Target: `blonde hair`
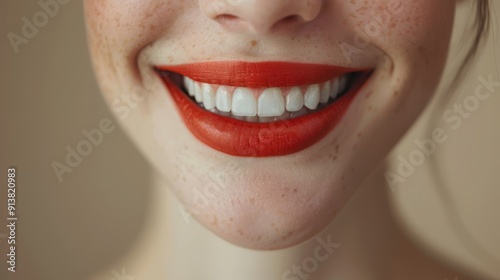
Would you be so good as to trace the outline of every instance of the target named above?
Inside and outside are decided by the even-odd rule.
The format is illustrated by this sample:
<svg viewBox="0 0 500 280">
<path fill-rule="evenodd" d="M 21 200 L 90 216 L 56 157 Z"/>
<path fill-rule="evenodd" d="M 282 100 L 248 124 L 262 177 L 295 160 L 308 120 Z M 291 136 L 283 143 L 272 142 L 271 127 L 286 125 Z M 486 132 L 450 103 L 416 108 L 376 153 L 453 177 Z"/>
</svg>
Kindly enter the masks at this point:
<svg viewBox="0 0 500 280">
<path fill-rule="evenodd" d="M 491 21 L 490 0 L 475 0 L 475 15 L 472 24 L 469 28 L 471 28 L 466 43 L 469 47 L 457 69 L 456 73 L 447 88 L 447 93 L 445 93 L 441 102 L 446 103 L 450 98 L 450 97 L 460 84 L 464 77 L 470 69 L 473 61 L 476 57 L 478 52 L 487 40 L 491 25 Z"/>
</svg>

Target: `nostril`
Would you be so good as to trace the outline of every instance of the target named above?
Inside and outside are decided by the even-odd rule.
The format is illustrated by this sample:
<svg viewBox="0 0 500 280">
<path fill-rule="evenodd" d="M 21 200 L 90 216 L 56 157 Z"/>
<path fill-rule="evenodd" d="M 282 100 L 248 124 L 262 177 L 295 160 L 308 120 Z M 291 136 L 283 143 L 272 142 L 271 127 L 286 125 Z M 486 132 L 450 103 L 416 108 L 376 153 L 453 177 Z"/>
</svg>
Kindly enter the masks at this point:
<svg viewBox="0 0 500 280">
<path fill-rule="evenodd" d="M 289 22 L 297 20 L 298 16 L 294 15 L 290 15 L 281 19 L 282 22 Z"/>
<path fill-rule="evenodd" d="M 221 14 L 223 15 L 218 15 L 215 19 L 216 21 L 221 22 L 235 22 L 239 20 L 240 19 L 236 16 L 229 14 Z"/>
<path fill-rule="evenodd" d="M 284 17 L 279 20 L 273 24 L 273 26 L 269 28 L 278 28 L 290 26 L 304 21 L 302 17 L 297 15 L 291 15 Z"/>
<path fill-rule="evenodd" d="M 281 19 L 279 22 L 286 24 L 294 22 L 299 20 L 299 16 L 295 15 L 290 15 L 288 16 L 287 16 Z"/>
</svg>

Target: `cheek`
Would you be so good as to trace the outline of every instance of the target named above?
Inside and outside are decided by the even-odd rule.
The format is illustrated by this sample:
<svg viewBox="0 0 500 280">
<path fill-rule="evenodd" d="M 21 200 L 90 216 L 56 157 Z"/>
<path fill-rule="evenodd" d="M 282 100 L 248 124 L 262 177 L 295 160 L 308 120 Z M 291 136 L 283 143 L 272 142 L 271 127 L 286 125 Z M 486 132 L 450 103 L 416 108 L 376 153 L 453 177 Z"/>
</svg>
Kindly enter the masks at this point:
<svg viewBox="0 0 500 280">
<path fill-rule="evenodd" d="M 140 51 L 163 35 L 168 33 L 178 15 L 182 14 L 185 7 L 184 1 L 169 0 L 161 1 L 147 0 L 143 1 L 93 0 L 84 0 L 88 39 L 97 74 L 103 82 L 103 87 L 109 84 L 110 90 L 102 90 L 106 93 L 110 93 L 122 82 L 120 76 L 129 76 L 131 69 L 137 69 L 137 57 Z M 136 74 L 136 81 L 141 81 L 137 72 Z"/>
<path fill-rule="evenodd" d="M 358 123 L 362 134 L 358 144 L 353 150 L 352 159 L 353 164 L 360 162 L 365 163 L 358 169 L 368 171 L 373 169 L 376 163 L 386 155 L 421 112 L 432 95 L 440 78 L 446 57 L 454 17 L 455 1 L 433 1 L 429 0 L 409 1 L 392 0 L 388 1 L 359 1 L 353 2 L 345 2 L 345 9 L 349 11 L 349 19 L 347 23 L 354 31 L 353 37 L 349 43 L 352 47 L 354 55 L 367 50 L 367 46 L 374 45 L 384 53 L 376 73 L 373 79 L 372 93 L 368 94 L 364 100 L 359 100 L 360 109 L 363 113 Z"/>
<path fill-rule="evenodd" d="M 118 45 L 142 45 L 137 43 L 144 41 L 144 38 L 150 38 L 152 33 L 156 33 L 166 26 L 171 19 L 174 11 L 182 8 L 182 2 L 178 1 L 124 1 L 110 0 L 106 1 L 92 0 L 88 0 L 84 2 L 85 6 L 85 13 L 87 20 L 92 28 L 92 31 L 96 32 L 98 36 L 111 39 Z"/>
<path fill-rule="evenodd" d="M 428 47 L 433 44 L 446 41 L 447 35 L 442 33 L 449 33 L 449 27 L 453 19 L 455 7 L 455 0 L 442 0 L 438 1 L 430 0 L 383 0 L 359 1 L 345 2 L 345 9 L 349 15 L 347 22 L 355 30 L 355 45 L 360 48 L 364 45 L 371 43 L 377 46 L 387 53 L 396 54 L 406 54 L 414 52 L 420 46 Z"/>
<path fill-rule="evenodd" d="M 430 98 L 439 79 L 446 59 L 453 22 L 456 0 L 435 1 L 431 0 L 375 0 L 373 1 L 357 1 L 347 7 L 350 13 L 349 24 L 355 32 L 352 43 L 356 51 L 362 53 L 365 46 L 371 44 L 382 50 L 387 61 L 385 73 L 388 74 L 389 83 L 385 90 L 380 88 L 381 92 L 386 91 L 386 95 L 376 99 L 381 104 L 369 104 L 373 107 L 403 107 L 409 108 L 400 114 L 401 120 L 400 124 L 404 127 L 409 125 Z M 385 75 L 380 79 L 387 79 Z"/>
</svg>

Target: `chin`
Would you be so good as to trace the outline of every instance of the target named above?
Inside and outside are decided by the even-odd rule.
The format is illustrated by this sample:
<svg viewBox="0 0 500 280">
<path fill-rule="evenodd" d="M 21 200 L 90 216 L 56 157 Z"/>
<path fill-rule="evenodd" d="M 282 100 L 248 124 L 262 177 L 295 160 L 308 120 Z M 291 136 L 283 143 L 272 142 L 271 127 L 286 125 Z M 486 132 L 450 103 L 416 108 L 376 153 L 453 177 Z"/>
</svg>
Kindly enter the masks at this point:
<svg viewBox="0 0 500 280">
<path fill-rule="evenodd" d="M 295 176 L 287 169 L 294 164 L 285 164 L 282 169 L 269 169 L 273 162 L 264 162 L 247 169 L 243 172 L 234 173 L 221 180 L 206 177 L 206 181 L 186 182 L 186 186 L 191 186 L 192 193 L 187 197 L 180 196 L 186 207 L 200 223 L 223 239 L 238 246 L 260 250 L 282 249 L 298 244 L 314 236 L 330 223 L 346 201 L 350 195 L 345 184 L 340 177 L 328 181 L 320 177 Z M 204 186 L 200 188 L 193 188 L 193 186 Z"/>
</svg>

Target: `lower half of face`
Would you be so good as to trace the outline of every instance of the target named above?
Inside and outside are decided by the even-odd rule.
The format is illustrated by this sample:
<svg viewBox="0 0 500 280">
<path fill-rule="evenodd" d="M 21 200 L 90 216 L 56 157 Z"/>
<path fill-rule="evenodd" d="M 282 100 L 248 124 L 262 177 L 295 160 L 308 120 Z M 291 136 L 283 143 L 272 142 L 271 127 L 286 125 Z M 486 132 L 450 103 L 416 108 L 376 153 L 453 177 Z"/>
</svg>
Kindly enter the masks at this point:
<svg viewBox="0 0 500 280">
<path fill-rule="evenodd" d="M 455 8 L 455 0 L 365 0 L 351 1 L 329 0 L 292 1 L 284 0 L 193 1 L 177 0 L 152 1 L 85 0 L 85 4 L 89 43 L 98 80 L 109 106 L 133 140 L 167 181 L 185 206 L 207 228 L 234 244 L 255 249 L 274 249 L 288 247 L 310 238 L 330 223 L 357 187 L 383 158 L 416 118 L 430 98 L 439 80 L 447 52 Z"/>
</svg>

